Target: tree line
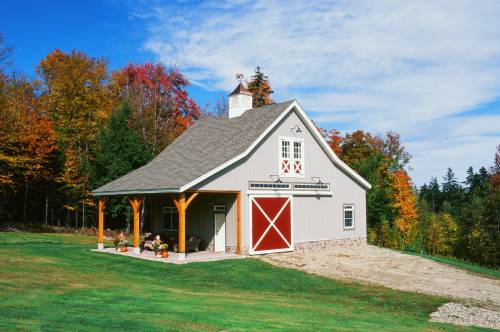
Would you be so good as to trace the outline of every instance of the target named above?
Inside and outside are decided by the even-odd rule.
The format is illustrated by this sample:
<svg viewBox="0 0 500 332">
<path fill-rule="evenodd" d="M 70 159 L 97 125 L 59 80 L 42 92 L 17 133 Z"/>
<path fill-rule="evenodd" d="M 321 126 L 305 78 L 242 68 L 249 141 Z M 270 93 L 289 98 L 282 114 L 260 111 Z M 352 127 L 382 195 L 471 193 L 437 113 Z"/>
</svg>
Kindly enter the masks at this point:
<svg viewBox="0 0 500 332">
<path fill-rule="evenodd" d="M 199 119 L 225 112 L 226 106 L 218 105 L 223 109 L 209 112 L 207 104 L 203 109 L 189 96 L 187 88 L 190 84 L 187 78 L 174 67 L 167 68 L 160 63 L 131 64 L 110 72 L 106 60 L 92 57 L 78 50 L 66 52 L 56 49 L 51 52 L 36 66 L 35 77 L 30 79 L 21 73 L 10 71 L 12 49 L 4 46 L 0 37 L 0 226 L 7 227 L 14 224 L 43 224 L 70 227 L 96 226 L 96 204 L 91 195 L 92 190 L 145 164 L 157 155 L 189 126 Z M 107 228 L 130 228 L 131 210 L 125 198 L 116 198 L 110 203 Z M 272 102 L 269 96 L 272 92 L 267 84 L 267 77 L 258 69 L 248 84 L 256 106 Z"/>
<path fill-rule="evenodd" d="M 435 176 L 430 182 L 418 188 L 414 186 L 406 169 L 411 157 L 400 141 L 399 135 L 393 132 L 388 132 L 383 136 L 370 134 L 359 130 L 342 136 L 338 130 L 322 130 L 324 137 L 338 156 L 372 184 L 372 189 L 367 192 L 367 210 L 368 242 L 379 246 L 435 255 L 451 256 L 485 265 L 499 267 L 500 260 L 500 144 L 497 148 L 492 165 L 489 169 L 482 167 L 476 172 L 470 167 L 464 182 L 460 183 L 450 168 L 440 183 Z"/>
<path fill-rule="evenodd" d="M 132 64 L 110 72 L 106 59 L 93 58 L 80 51 L 63 52 L 55 49 L 39 62 L 34 79 L 7 70 L 12 50 L 3 46 L 0 34 L 0 219 L 2 224 L 23 223 L 38 223 L 74 227 L 95 225 L 96 206 L 90 191 L 147 163 L 199 118 L 227 114 L 227 100 L 219 100 L 212 113 L 201 107 L 188 95 L 189 80 L 175 68 L 152 63 Z M 486 265 L 499 266 L 500 188 L 500 145 L 491 168 L 469 169 L 466 181 L 460 184 L 450 168 L 440 184 L 436 177 L 418 189 L 414 186 L 407 170 L 411 158 L 396 132 L 377 135 L 359 130 L 341 135 L 339 131 L 319 128 L 332 150 L 371 184 L 373 188 L 367 192 L 368 243 L 381 246 L 437 255 L 449 255 Z M 272 103 L 272 89 L 268 78 L 258 66 L 247 85 L 253 96 L 254 108 Z M 109 205 L 108 228 L 130 228 L 130 208 L 124 198 L 117 198 Z"/>
</svg>

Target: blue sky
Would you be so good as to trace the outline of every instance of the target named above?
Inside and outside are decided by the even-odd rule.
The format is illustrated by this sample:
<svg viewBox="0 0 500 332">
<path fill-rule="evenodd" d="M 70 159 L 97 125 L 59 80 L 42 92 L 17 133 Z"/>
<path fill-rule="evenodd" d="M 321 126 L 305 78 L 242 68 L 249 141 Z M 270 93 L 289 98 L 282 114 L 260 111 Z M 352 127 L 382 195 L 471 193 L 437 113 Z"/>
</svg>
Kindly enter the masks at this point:
<svg viewBox="0 0 500 332">
<path fill-rule="evenodd" d="M 0 14 L 0 31 L 4 36 L 6 44 L 14 47 L 13 68 L 33 77 L 36 64 L 55 47 L 63 50 L 80 49 L 94 57 L 106 57 L 112 70 L 132 62 L 160 61 L 168 65 L 175 64 L 193 83 L 190 92 L 200 105 L 214 104 L 218 98 L 227 94 L 235 85 L 234 74 L 242 72 L 249 78 L 254 67 L 259 64 L 270 77 L 277 101 L 295 98 L 316 122 L 327 128 L 337 128 L 344 132 L 359 129 L 377 133 L 393 130 L 401 134 L 404 143 L 413 157 L 411 174 L 417 184 L 428 181 L 431 176 L 443 176 L 450 165 L 462 180 L 468 166 L 491 166 L 496 145 L 500 142 L 500 26 L 497 22 L 500 15 L 500 1 L 375 1 L 290 1 L 286 7 L 274 1 L 118 1 L 81 1 L 27 1 L 3 2 Z"/>
</svg>

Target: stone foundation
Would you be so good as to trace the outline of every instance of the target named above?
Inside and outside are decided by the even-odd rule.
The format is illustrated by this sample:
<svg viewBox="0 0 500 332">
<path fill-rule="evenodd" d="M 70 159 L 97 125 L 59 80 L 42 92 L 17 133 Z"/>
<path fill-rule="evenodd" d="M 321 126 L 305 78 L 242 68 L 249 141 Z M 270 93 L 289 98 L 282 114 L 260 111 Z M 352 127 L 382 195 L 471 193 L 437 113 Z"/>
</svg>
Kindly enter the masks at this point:
<svg viewBox="0 0 500 332">
<path fill-rule="evenodd" d="M 226 246 L 226 248 L 225 252 L 229 254 L 236 254 L 236 246 Z M 241 249 L 241 255 L 248 255 L 248 249 L 244 246 L 242 246 Z"/>
<path fill-rule="evenodd" d="M 367 244 L 367 240 L 364 236 L 359 238 L 348 238 L 344 239 L 324 240 L 313 241 L 299 242 L 294 243 L 295 252 L 296 251 L 312 250 L 319 249 L 339 247 L 358 246 Z M 231 254 L 236 254 L 236 246 L 227 246 L 225 252 Z M 241 255 L 249 255 L 249 251 L 247 247 L 243 246 L 241 248 Z"/>
<path fill-rule="evenodd" d="M 349 238 L 343 239 L 325 240 L 313 241 L 299 242 L 295 243 L 295 250 L 309 250 L 329 248 L 342 247 L 354 246 L 365 245 L 367 244 L 367 240 L 364 236 L 360 238 Z"/>
</svg>

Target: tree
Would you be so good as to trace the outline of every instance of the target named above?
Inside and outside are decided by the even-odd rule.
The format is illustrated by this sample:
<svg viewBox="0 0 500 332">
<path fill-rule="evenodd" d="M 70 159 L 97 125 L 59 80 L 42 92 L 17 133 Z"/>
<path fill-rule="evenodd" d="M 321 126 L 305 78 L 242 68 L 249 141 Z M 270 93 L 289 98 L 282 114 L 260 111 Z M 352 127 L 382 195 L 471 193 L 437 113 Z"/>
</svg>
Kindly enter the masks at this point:
<svg viewBox="0 0 500 332">
<path fill-rule="evenodd" d="M 432 255 L 451 255 L 453 252 L 454 245 L 457 239 L 457 234 L 458 228 L 452 216 L 444 212 L 431 214 L 430 223 L 428 226 L 426 240 L 426 251 Z"/>
<path fill-rule="evenodd" d="M 391 185 L 392 189 L 392 207 L 396 210 L 395 225 L 397 229 L 401 234 L 405 245 L 409 245 L 412 240 L 411 235 L 415 233 L 414 229 L 417 222 L 416 198 L 413 192 L 411 180 L 405 170 L 398 170 L 391 173 L 391 177 L 392 181 Z"/>
<path fill-rule="evenodd" d="M 10 58 L 12 54 L 12 47 L 8 47 L 4 46 L 3 36 L 0 32 L 0 77 L 4 76 L 5 74 L 4 73 L 5 69 L 9 64 L 10 66 Z"/>
<path fill-rule="evenodd" d="M 141 136 L 129 128 L 129 123 L 131 119 L 131 108 L 128 102 L 124 101 L 121 106 L 115 109 L 111 114 L 106 126 L 100 129 L 97 140 L 97 148 L 95 152 L 95 163 L 93 169 L 94 187 L 96 188 L 120 177 L 144 165 L 152 159 L 152 155 L 146 150 Z M 129 206 L 125 198 L 121 198 L 116 202 L 110 205 L 112 217 L 120 214 L 129 214 Z"/>
<path fill-rule="evenodd" d="M 320 128 L 318 128 L 323 137 L 326 141 L 330 147 L 337 156 L 341 157 L 342 150 L 342 146 L 343 139 L 339 131 L 335 129 L 327 130 Z"/>
<path fill-rule="evenodd" d="M 491 178 L 491 182 L 495 189 L 499 190 L 500 192 L 500 143 L 497 147 L 497 150 L 494 159 L 494 165 L 490 168 Z"/>
<path fill-rule="evenodd" d="M 129 64 L 126 68 L 113 72 L 111 88 L 116 101 L 128 100 L 132 109 L 131 120 L 132 128 L 141 135 L 147 149 L 151 154 L 156 155 L 160 152 L 200 116 L 200 109 L 194 100 L 190 98 L 186 89 L 190 83 L 181 73 L 174 68 L 167 70 L 160 64 L 147 63 L 142 65 Z"/>
<path fill-rule="evenodd" d="M 430 208 L 432 212 L 440 211 L 441 207 L 442 195 L 438 181 L 436 177 L 432 177 L 428 185 L 423 185 L 420 189 L 420 197 L 428 202 Z"/>
<path fill-rule="evenodd" d="M 107 120 L 111 105 L 106 86 L 107 76 L 107 66 L 106 61 L 92 58 L 81 52 L 75 50 L 67 54 L 55 48 L 46 58 L 42 60 L 37 68 L 38 79 L 37 83 L 40 90 L 40 101 L 52 119 L 58 142 L 64 152 L 61 159 L 63 165 L 63 171 L 59 180 L 65 185 L 67 192 L 76 198 L 80 198 L 88 195 L 91 177 L 92 149 L 96 142 L 98 130 L 98 124 Z"/>
<path fill-rule="evenodd" d="M 267 76 L 262 72 L 260 67 L 258 65 L 248 84 L 248 91 L 252 94 L 253 100 L 253 107 L 260 107 L 266 105 L 271 104 L 273 101 L 270 96 L 273 92 L 270 86 L 269 80 Z"/>
<path fill-rule="evenodd" d="M 32 85 L 27 79 L 14 73 L 9 77 L 5 76 L 0 85 L 2 89 L 0 94 L 5 96 L 0 107 L 0 163 L 1 167 L 0 176 L 0 194 L 12 196 L 24 186 L 23 220 L 26 219 L 26 212 L 31 182 L 40 183 L 50 181 L 53 177 L 53 169 L 51 165 L 57 147 L 51 121 L 38 102 Z"/>
<path fill-rule="evenodd" d="M 443 178 L 442 191 L 442 199 L 443 199 L 450 204 L 450 209 L 446 212 L 456 215 L 459 209 L 463 202 L 463 191 L 459 183 L 456 178 L 454 173 L 451 168 L 448 168 L 446 176 Z"/>
<path fill-rule="evenodd" d="M 227 97 L 223 96 L 222 97 L 218 99 L 214 108 L 214 114 L 217 116 L 226 116 L 229 112 L 229 106 Z"/>
</svg>

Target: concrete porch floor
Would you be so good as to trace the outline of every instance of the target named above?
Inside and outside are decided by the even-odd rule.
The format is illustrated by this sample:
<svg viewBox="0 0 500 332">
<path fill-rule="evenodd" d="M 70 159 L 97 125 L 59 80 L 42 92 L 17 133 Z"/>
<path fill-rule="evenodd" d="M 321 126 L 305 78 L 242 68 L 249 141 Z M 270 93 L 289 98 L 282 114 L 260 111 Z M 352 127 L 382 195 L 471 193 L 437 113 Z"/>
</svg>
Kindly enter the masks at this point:
<svg viewBox="0 0 500 332">
<path fill-rule="evenodd" d="M 133 248 L 129 248 L 129 252 L 117 252 L 115 248 L 105 248 L 103 249 L 92 249 L 92 251 L 107 253 L 131 257 L 141 259 L 161 262 L 165 263 L 180 264 L 184 264 L 194 262 L 204 262 L 221 260 L 230 259 L 236 259 L 245 258 L 245 255 L 239 255 L 222 252 L 203 251 L 186 253 L 184 259 L 179 253 L 169 252 L 169 257 L 165 258 L 156 258 L 153 251 L 149 251 L 145 250 L 138 254 L 133 253 Z"/>
</svg>

